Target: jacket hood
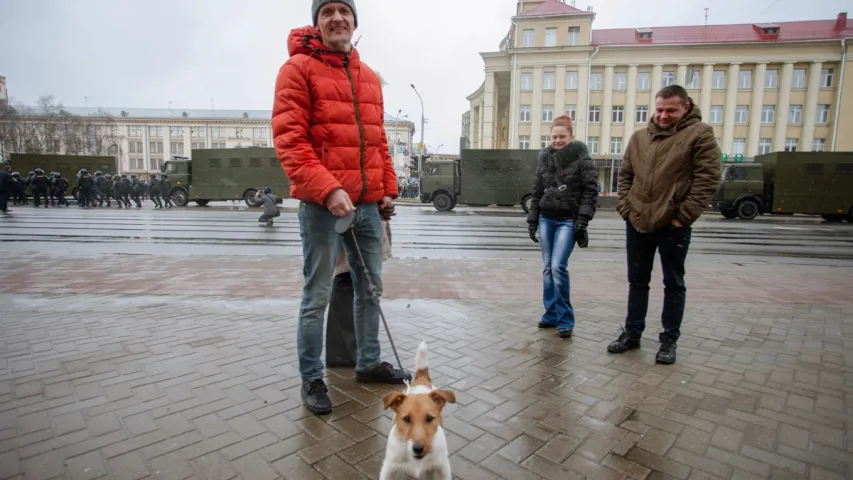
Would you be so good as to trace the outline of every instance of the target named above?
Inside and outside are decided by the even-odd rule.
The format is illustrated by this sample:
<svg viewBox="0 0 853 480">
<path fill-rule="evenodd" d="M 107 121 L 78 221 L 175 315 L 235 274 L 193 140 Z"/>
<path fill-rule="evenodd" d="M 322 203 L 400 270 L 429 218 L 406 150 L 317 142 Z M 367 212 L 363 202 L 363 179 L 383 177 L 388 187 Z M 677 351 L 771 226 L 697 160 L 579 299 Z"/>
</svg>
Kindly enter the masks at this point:
<svg viewBox="0 0 853 480">
<path fill-rule="evenodd" d="M 653 135 L 664 133 L 674 134 L 694 124 L 702 121 L 702 116 L 699 107 L 691 102 L 691 106 L 687 113 L 678 123 L 666 129 L 661 128 L 654 120 L 654 115 L 652 115 L 648 122 L 649 133 Z"/>
<path fill-rule="evenodd" d="M 348 57 L 350 64 L 358 61 L 359 57 L 357 49 L 353 47 L 349 54 L 331 51 L 322 41 L 321 33 L 316 27 L 310 26 L 292 29 L 288 38 L 288 52 L 291 57 L 298 55 L 318 56 L 328 63 L 337 66 L 342 66 L 344 59 Z"/>
</svg>

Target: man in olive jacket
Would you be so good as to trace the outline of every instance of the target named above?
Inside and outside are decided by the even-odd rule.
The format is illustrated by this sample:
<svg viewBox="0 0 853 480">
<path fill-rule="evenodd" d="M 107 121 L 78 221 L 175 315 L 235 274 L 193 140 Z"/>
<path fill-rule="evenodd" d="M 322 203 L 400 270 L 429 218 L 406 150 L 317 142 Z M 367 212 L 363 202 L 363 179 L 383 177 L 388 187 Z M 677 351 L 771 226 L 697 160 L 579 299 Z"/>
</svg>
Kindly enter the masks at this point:
<svg viewBox="0 0 853 480">
<path fill-rule="evenodd" d="M 649 298 L 649 287 L 656 250 L 660 253 L 664 282 L 663 331 L 659 336 L 661 344 L 656 359 L 658 363 L 671 364 L 675 362 L 676 350 L 686 302 L 685 262 L 691 238 L 691 226 L 702 214 L 710 202 L 721 181 L 721 153 L 712 127 L 701 121 L 701 113 L 681 86 L 673 85 L 662 89 L 656 94 L 654 115 L 647 127 L 633 134 L 624 153 L 619 178 L 617 210 L 627 223 L 627 239 L 626 244 L 629 282 L 628 312 L 625 327 L 619 338 L 608 346 L 609 353 L 620 353 L 640 348 L 640 338 L 644 330 Z"/>
</svg>

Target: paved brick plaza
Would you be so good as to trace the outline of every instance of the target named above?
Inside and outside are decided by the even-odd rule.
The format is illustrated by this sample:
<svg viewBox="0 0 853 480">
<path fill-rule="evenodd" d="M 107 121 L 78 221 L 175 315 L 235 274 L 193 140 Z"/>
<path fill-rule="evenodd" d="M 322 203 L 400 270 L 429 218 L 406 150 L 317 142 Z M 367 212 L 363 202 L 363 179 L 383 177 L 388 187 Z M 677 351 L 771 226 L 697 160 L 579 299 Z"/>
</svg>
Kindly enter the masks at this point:
<svg viewBox="0 0 853 480">
<path fill-rule="evenodd" d="M 573 296 L 579 319 L 574 338 L 566 342 L 536 328 L 539 309 L 538 261 L 485 261 L 390 260 L 386 265 L 387 296 L 383 304 L 405 363 L 411 367 L 413 350 L 423 338 L 430 343 L 433 380 L 456 390 L 459 403 L 444 409 L 455 477 L 466 479 L 853 479 L 853 332 L 852 267 L 706 263 L 688 267 L 688 309 L 676 366 L 654 366 L 660 300 L 659 269 L 655 273 L 653 308 L 642 351 L 612 357 L 603 351 L 624 318 L 626 286 L 622 261 L 572 261 Z M 315 417 L 301 407 L 295 349 L 296 314 L 301 285 L 299 259 L 99 257 L 62 259 L 24 256 L 0 262 L 0 478 L 70 478 L 329 479 L 377 478 L 391 415 L 382 409 L 381 396 L 393 388 L 356 385 L 348 369 L 328 372 L 336 411 L 328 417 Z M 263 276 L 280 279 L 276 287 L 254 286 Z M 394 358 L 382 333 L 386 360 Z"/>
</svg>

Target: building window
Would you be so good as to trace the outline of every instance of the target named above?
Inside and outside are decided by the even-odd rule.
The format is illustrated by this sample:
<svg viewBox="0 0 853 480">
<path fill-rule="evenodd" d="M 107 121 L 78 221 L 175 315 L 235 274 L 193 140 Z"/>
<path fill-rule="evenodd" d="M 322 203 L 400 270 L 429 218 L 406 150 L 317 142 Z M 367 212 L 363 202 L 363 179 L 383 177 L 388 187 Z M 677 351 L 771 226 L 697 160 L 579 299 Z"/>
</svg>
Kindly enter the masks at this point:
<svg viewBox="0 0 853 480">
<path fill-rule="evenodd" d="M 146 168 L 145 159 L 143 158 L 138 158 L 137 161 L 137 169 L 140 170 L 145 170 Z"/>
<path fill-rule="evenodd" d="M 723 115 L 723 106 L 719 105 L 713 105 L 710 107 L 709 118 L 709 123 L 714 124 L 721 124 Z"/>
<path fill-rule="evenodd" d="M 612 113 L 612 123 L 616 124 L 620 124 L 624 122 L 624 106 L 613 106 Z"/>
<path fill-rule="evenodd" d="M 534 47 L 535 41 L 535 30 L 531 29 L 524 29 L 522 37 L 522 47 Z"/>
<path fill-rule="evenodd" d="M 183 127 L 181 126 L 171 126 L 170 129 L 170 137 L 183 137 Z"/>
<path fill-rule="evenodd" d="M 726 88 L 725 84 L 726 82 L 726 71 L 720 71 L 717 70 L 713 71 L 712 84 L 712 88 L 717 90 L 721 90 Z"/>
<path fill-rule="evenodd" d="M 543 90 L 555 90 L 555 72 L 545 72 L 543 75 Z"/>
<path fill-rule="evenodd" d="M 639 106 L 636 108 L 635 121 L 637 123 L 646 123 L 648 120 L 648 106 Z"/>
<path fill-rule="evenodd" d="M 602 90 L 602 73 L 595 73 L 590 75 L 590 89 L 593 90 L 598 91 Z"/>
<path fill-rule="evenodd" d="M 741 154 L 742 156 L 745 152 L 745 138 L 734 138 L 732 146 L 732 154 L 735 155 Z"/>
<path fill-rule="evenodd" d="M 530 149 L 530 136 L 528 135 L 523 135 L 519 136 L 519 149 L 521 149 L 525 150 Z"/>
<path fill-rule="evenodd" d="M 164 153 L 163 150 L 163 142 L 153 142 L 153 141 L 149 143 L 149 154 L 160 154 Z"/>
<path fill-rule="evenodd" d="M 821 82 L 820 86 L 823 88 L 831 88 L 833 85 L 834 70 L 830 68 L 825 68 L 821 70 Z"/>
<path fill-rule="evenodd" d="M 613 81 L 613 89 L 617 91 L 622 91 L 626 90 L 627 82 L 627 78 L 625 73 L 615 73 Z"/>
<path fill-rule="evenodd" d="M 813 142 L 812 149 L 812 151 L 817 152 L 824 152 L 826 147 L 826 139 L 822 138 L 815 138 Z"/>
<path fill-rule="evenodd" d="M 612 137 L 611 142 L 610 149 L 610 153 L 613 154 L 621 154 L 622 152 L 622 137 Z"/>
<path fill-rule="evenodd" d="M 161 126 L 149 126 L 149 136 L 152 137 L 162 137 L 163 135 L 163 127 Z"/>
<path fill-rule="evenodd" d="M 546 123 L 553 121 L 554 115 L 554 105 L 547 105 L 542 107 L 542 121 Z"/>
<path fill-rule="evenodd" d="M 239 127 L 237 127 L 236 129 L 235 127 L 235 132 L 236 138 L 247 138 L 243 136 L 243 129 Z"/>
<path fill-rule="evenodd" d="M 204 138 L 205 136 L 205 127 L 203 126 L 193 126 L 195 127 L 191 127 L 191 136 L 197 138 Z"/>
<path fill-rule="evenodd" d="M 762 105 L 761 120 L 761 124 L 773 124 L 775 121 L 775 105 Z"/>
<path fill-rule="evenodd" d="M 173 154 L 184 154 L 184 143 L 182 142 L 171 142 L 170 147 L 170 153 Z"/>
<path fill-rule="evenodd" d="M 214 138 L 224 138 L 226 137 L 225 128 L 223 127 L 212 127 L 211 130 L 211 136 Z"/>
<path fill-rule="evenodd" d="M 546 135 L 542 135 L 544 136 L 541 136 L 541 148 L 545 148 L 549 146 L 550 142 L 550 136 Z"/>
<path fill-rule="evenodd" d="M 192 149 L 194 150 L 199 149 L 206 149 L 205 142 L 197 142 L 199 143 L 193 142 L 191 148 Z"/>
<path fill-rule="evenodd" d="M 578 90 L 578 71 L 566 72 L 566 90 Z"/>
<path fill-rule="evenodd" d="M 806 69 L 793 69 L 792 86 L 793 89 L 802 89 L 806 88 Z"/>
<path fill-rule="evenodd" d="M 817 106 L 816 117 L 816 123 L 821 124 L 827 124 L 829 120 L 830 105 L 826 104 L 820 104 Z"/>
<path fill-rule="evenodd" d="M 802 119 L 802 105 L 791 105 L 790 107 L 788 121 L 789 124 L 797 124 L 801 123 Z"/>
<path fill-rule="evenodd" d="M 569 116 L 574 122 L 576 119 L 576 109 L 577 109 L 576 105 L 572 104 L 570 105 L 566 105 L 566 115 Z"/>
<path fill-rule="evenodd" d="M 798 139 L 794 138 L 787 138 L 786 140 L 785 147 L 785 151 L 788 152 L 796 152 L 797 150 L 798 143 Z"/>
<path fill-rule="evenodd" d="M 778 72 L 777 68 L 772 70 L 767 70 L 765 77 L 765 88 L 774 89 L 778 88 Z"/>
<path fill-rule="evenodd" d="M 520 110 L 520 121 L 523 122 L 530 122 L 531 120 L 531 106 L 529 105 L 521 105 Z"/>
<path fill-rule="evenodd" d="M 533 86 L 532 83 L 532 73 L 521 73 L 521 91 L 532 91 Z"/>
<path fill-rule="evenodd" d="M 256 139 L 263 139 L 267 138 L 267 129 L 265 128 L 259 128 L 255 127 L 257 128 L 253 128 L 253 138 Z"/>
<path fill-rule="evenodd" d="M 758 146 L 758 154 L 766 154 L 770 153 L 772 143 L 770 138 L 760 138 Z"/>
<path fill-rule="evenodd" d="M 649 72 L 638 72 L 638 77 L 637 81 L 638 81 L 637 87 L 638 91 L 646 91 L 650 90 L 650 76 Z"/>
<path fill-rule="evenodd" d="M 676 83 L 676 77 L 675 72 L 668 71 L 664 71 L 666 72 L 663 72 L 662 81 L 662 86 L 664 87 L 672 85 Z"/>
<path fill-rule="evenodd" d="M 142 137 L 144 133 L 144 127 L 141 125 L 132 125 L 128 126 L 128 136 L 131 137 Z"/>
<path fill-rule="evenodd" d="M 597 136 L 592 136 L 588 137 L 588 148 L 590 153 L 598 153 L 599 149 L 599 137 Z"/>
<path fill-rule="evenodd" d="M 699 89 L 700 87 L 700 72 L 698 71 L 693 71 L 692 76 L 688 82 L 687 81 L 686 88 L 689 89 Z"/>
<path fill-rule="evenodd" d="M 226 147 L 226 143 L 212 143 L 211 148 L 214 149 L 225 149 Z"/>
<path fill-rule="evenodd" d="M 580 27 L 569 27 L 568 32 L 567 45 L 572 46 L 579 45 L 580 41 Z"/>
<path fill-rule="evenodd" d="M 751 85 L 752 83 L 752 70 L 743 70 L 738 73 L 739 75 L 738 88 L 744 90 L 749 90 L 753 87 Z"/>
<path fill-rule="evenodd" d="M 601 106 L 589 106 L 589 123 L 600 123 Z"/>
<path fill-rule="evenodd" d="M 545 47 L 553 47 L 557 45 L 557 28 L 546 28 L 545 33 Z"/>
<path fill-rule="evenodd" d="M 151 161 L 151 170 L 162 171 L 164 164 L 164 159 L 160 158 L 152 158 Z"/>
<path fill-rule="evenodd" d="M 737 105 L 735 113 L 735 124 L 746 124 L 748 121 L 748 109 L 749 109 L 748 105 Z"/>
</svg>

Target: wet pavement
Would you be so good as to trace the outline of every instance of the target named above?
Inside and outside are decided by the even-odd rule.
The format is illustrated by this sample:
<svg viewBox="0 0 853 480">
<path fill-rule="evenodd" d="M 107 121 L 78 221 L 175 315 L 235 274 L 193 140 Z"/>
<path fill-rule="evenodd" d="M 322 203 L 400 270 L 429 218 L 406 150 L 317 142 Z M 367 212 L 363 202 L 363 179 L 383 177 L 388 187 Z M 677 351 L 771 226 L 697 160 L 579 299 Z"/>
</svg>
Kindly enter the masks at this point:
<svg viewBox="0 0 853 480">
<path fill-rule="evenodd" d="M 568 341 L 535 327 L 541 311 L 541 273 L 536 246 L 527 240 L 523 214 L 507 209 L 465 209 L 442 215 L 427 207 L 400 206 L 393 222 L 395 257 L 385 264 L 383 307 L 403 362 L 410 367 L 417 343 L 427 339 L 434 383 L 455 390 L 458 402 L 443 411 L 455 479 L 637 479 L 642 480 L 853 479 L 853 261 L 853 224 L 834 225 L 809 218 L 771 218 L 748 223 L 707 217 L 696 225 L 687 276 L 688 303 L 675 366 L 654 365 L 662 297 L 659 268 L 655 270 L 644 348 L 618 357 L 604 352 L 624 318 L 626 292 L 622 222 L 605 211 L 592 223 L 592 249 L 573 254 L 570 267 L 577 326 Z M 289 206 L 272 231 L 254 225 L 259 212 L 225 206 L 138 211 L 19 208 L 0 222 L 0 426 L 0 479 L 99 478 L 297 479 L 301 480 L 377 478 L 392 415 L 382 408 L 381 395 L 399 389 L 355 384 L 351 369 L 331 369 L 326 373 L 336 412 L 316 418 L 301 406 L 296 355 L 296 317 L 302 284 L 296 219 Z M 385 333 L 380 334 L 384 357 L 393 359 Z"/>
</svg>

